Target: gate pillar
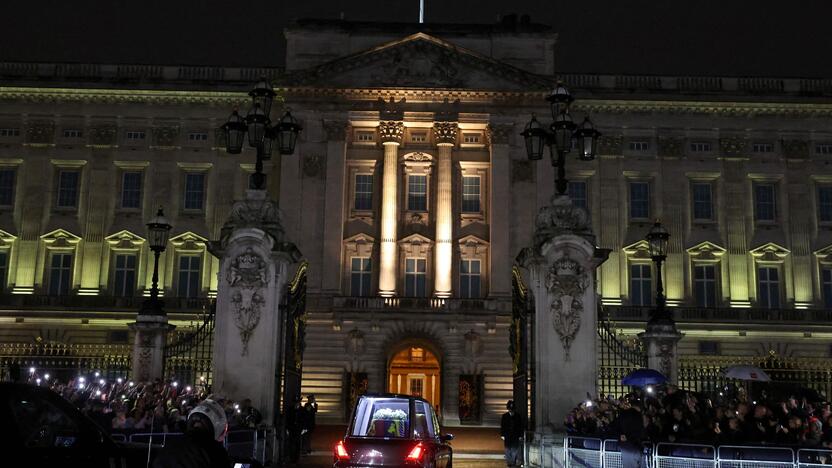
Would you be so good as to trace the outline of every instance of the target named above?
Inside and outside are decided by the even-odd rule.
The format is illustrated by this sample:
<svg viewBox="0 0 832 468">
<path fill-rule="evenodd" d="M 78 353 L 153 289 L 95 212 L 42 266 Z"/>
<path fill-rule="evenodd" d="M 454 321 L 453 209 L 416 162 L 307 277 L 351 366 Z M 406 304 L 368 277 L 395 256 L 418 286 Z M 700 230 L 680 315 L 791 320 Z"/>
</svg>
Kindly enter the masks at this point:
<svg viewBox="0 0 832 468">
<path fill-rule="evenodd" d="M 522 250 L 516 262 L 529 272 L 529 288 L 534 298 L 535 309 L 534 320 L 534 429 L 538 439 L 545 439 L 562 431 L 564 418 L 573 407 L 597 391 L 597 297 L 595 285 L 595 270 L 607 258 L 609 250 L 596 248 L 589 215 L 583 208 L 574 206 L 567 195 L 555 195 L 548 206 L 543 207 L 538 213 L 533 245 Z"/>
<path fill-rule="evenodd" d="M 167 316 L 162 314 L 144 313 L 147 309 L 154 311 L 152 307 L 144 307 L 137 316 L 136 322 L 130 323 L 129 328 L 135 332 L 132 354 L 131 371 L 131 379 L 140 382 L 147 382 L 163 378 L 165 367 L 164 356 L 168 333 L 176 327 L 168 323 Z M 154 300 L 149 298 L 148 302 Z"/>
<path fill-rule="evenodd" d="M 239 401 L 248 397 L 263 416 L 265 425 L 274 425 L 278 401 L 280 367 L 284 359 L 282 338 L 285 324 L 285 312 L 281 307 L 281 301 L 291 274 L 290 266 L 298 261 L 300 254 L 296 247 L 286 240 L 277 203 L 267 199 L 266 190 L 248 190 L 244 199 L 234 202 L 229 217 L 222 229 L 219 241 L 210 242 L 209 251 L 220 260 L 213 347 L 213 391 L 218 396 Z"/>
</svg>

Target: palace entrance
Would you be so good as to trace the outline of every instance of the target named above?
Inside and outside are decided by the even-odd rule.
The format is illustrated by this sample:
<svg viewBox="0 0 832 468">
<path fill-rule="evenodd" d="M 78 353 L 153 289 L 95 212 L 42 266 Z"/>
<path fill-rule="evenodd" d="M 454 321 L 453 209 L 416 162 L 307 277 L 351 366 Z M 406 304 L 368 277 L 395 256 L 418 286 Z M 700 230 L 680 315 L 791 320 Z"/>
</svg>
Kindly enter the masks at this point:
<svg viewBox="0 0 832 468">
<path fill-rule="evenodd" d="M 388 373 L 388 392 L 404 394 L 425 398 L 438 410 L 440 403 L 441 390 L 440 385 L 440 364 L 436 355 L 424 347 L 415 345 L 408 346 L 394 354 L 389 362 Z"/>
</svg>

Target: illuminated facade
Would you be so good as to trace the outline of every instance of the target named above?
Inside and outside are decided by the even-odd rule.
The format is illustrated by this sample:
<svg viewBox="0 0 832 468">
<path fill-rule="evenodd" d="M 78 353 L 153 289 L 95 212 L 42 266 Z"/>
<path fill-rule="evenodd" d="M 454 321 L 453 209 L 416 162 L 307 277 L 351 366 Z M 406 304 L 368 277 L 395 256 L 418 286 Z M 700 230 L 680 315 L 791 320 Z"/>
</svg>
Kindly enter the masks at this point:
<svg viewBox="0 0 832 468">
<path fill-rule="evenodd" d="M 553 61 L 557 35 L 537 25 L 439 27 L 409 34 L 416 25 L 370 25 L 309 21 L 288 28 L 286 69 L 87 65 L 3 64 L 0 120 L 0 341 L 29 342 L 35 339 L 77 343 L 129 342 L 124 325 L 132 320 L 150 280 L 144 223 L 161 204 L 174 226 L 170 246 L 162 256 L 161 281 L 172 323 L 186 329 L 216 290 L 217 263 L 202 242 L 216 238 L 234 199 L 242 196 L 253 168 L 254 154 L 227 155 L 217 130 L 232 107 L 246 105 L 245 90 L 261 74 L 269 74 L 304 127 L 296 153 L 266 162 L 268 189 L 283 211 L 287 235 L 308 259 L 308 318 L 303 391 L 317 394 L 323 420 L 341 422 L 352 394 L 365 388 L 420 393 L 440 407 L 446 423 L 495 424 L 511 391 L 511 362 L 507 351 L 511 301 L 511 268 L 515 255 L 531 242 L 535 215 L 554 193 L 552 167 L 527 161 L 520 133 L 533 112 L 547 115 L 544 98 L 557 77 L 573 90 L 575 115 L 590 114 L 603 136 L 597 161 L 567 164 L 572 200 L 590 210 L 599 245 L 612 251 L 598 272 L 597 290 L 622 337 L 642 331 L 655 286 L 644 236 L 655 217 L 672 233 L 665 273 L 667 302 L 679 312 L 682 360 L 768 355 L 817 360 L 830 358 L 832 287 L 832 110 L 830 81 L 764 78 L 584 75 L 563 73 Z"/>
</svg>

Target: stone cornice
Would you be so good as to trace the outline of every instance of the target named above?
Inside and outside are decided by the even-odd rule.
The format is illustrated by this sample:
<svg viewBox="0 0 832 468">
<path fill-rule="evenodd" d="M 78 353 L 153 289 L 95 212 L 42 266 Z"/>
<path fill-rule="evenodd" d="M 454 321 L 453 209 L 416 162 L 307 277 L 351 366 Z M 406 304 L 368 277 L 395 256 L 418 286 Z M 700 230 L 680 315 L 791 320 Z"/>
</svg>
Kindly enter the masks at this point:
<svg viewBox="0 0 832 468">
<path fill-rule="evenodd" d="M 249 99 L 246 93 L 240 92 L 212 91 L 183 91 L 161 90 L 123 89 L 52 88 L 30 87 L 0 87 L 0 102 L 7 101 L 15 101 L 41 103 L 96 103 L 109 104 L 142 103 L 165 105 L 199 104 L 215 106 L 241 106 L 247 104 Z"/>
</svg>

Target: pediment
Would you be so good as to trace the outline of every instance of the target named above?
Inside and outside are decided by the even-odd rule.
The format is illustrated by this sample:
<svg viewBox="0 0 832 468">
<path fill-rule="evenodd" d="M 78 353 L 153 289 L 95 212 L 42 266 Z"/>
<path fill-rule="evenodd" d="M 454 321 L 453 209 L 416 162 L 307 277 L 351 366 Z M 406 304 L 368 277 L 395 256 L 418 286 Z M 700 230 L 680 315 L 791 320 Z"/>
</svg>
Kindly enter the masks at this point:
<svg viewBox="0 0 832 468">
<path fill-rule="evenodd" d="M 772 242 L 769 242 L 758 247 L 750 251 L 750 253 L 757 261 L 774 262 L 779 262 L 783 261 L 790 251 L 784 247 Z"/>
<path fill-rule="evenodd" d="M 68 231 L 59 228 L 42 235 L 41 238 L 49 247 L 56 248 L 66 248 L 73 247 L 81 241 L 82 238 Z"/>
<path fill-rule="evenodd" d="M 832 263 L 832 244 L 824 248 L 817 250 L 815 254 L 819 261 L 823 263 Z"/>
<path fill-rule="evenodd" d="M 291 72 L 281 80 L 280 85 L 340 88 L 458 88 L 500 91 L 540 91 L 549 89 L 553 84 L 551 80 L 463 48 L 424 33 L 417 33 L 407 37 L 325 63 L 309 69 Z"/>
<path fill-rule="evenodd" d="M 466 256 L 471 257 L 485 253 L 488 247 L 488 242 L 474 235 L 468 235 L 458 239 L 459 250 Z"/>
<path fill-rule="evenodd" d="M 429 238 L 418 233 L 414 233 L 405 237 L 398 241 L 399 245 L 404 244 L 416 245 L 421 244 L 432 245 L 433 241 Z"/>
<path fill-rule="evenodd" d="M 708 241 L 704 241 L 687 249 L 688 254 L 692 257 L 694 257 L 698 260 L 717 260 L 726 253 L 726 249 Z"/>
<path fill-rule="evenodd" d="M 651 258 L 649 251 L 649 245 L 647 241 L 642 239 L 624 247 L 623 250 L 630 258 L 637 259 L 643 259 L 650 260 Z"/>
<path fill-rule="evenodd" d="M 10 233 L 1 229 L 0 230 L 0 248 L 10 246 L 14 242 L 17 237 Z"/>
<path fill-rule="evenodd" d="M 190 231 L 187 231 L 169 239 L 169 241 L 177 250 L 184 251 L 202 251 L 208 243 L 208 239 Z"/>
<path fill-rule="evenodd" d="M 145 239 L 128 230 L 121 230 L 104 238 L 113 249 L 135 249 L 140 247 L 145 241 Z"/>
<path fill-rule="evenodd" d="M 364 233 L 360 233 L 353 235 L 344 239 L 344 243 L 355 244 L 368 244 L 372 245 L 376 241 L 373 237 Z"/>
</svg>

